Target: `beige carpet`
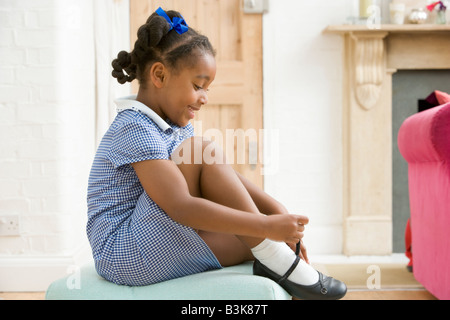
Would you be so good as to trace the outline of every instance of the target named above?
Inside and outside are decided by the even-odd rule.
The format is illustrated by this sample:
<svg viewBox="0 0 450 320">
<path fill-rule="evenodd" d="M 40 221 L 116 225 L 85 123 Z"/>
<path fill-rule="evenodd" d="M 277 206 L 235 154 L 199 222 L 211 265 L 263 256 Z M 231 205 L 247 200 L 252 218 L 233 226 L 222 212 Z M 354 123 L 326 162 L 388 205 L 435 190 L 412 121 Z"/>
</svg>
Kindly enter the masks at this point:
<svg viewBox="0 0 450 320">
<path fill-rule="evenodd" d="M 404 264 L 325 264 L 314 264 L 314 267 L 325 274 L 329 275 L 344 282 L 349 289 L 418 289 L 424 288 L 421 284 L 417 282 L 412 273 L 408 272 Z"/>
</svg>

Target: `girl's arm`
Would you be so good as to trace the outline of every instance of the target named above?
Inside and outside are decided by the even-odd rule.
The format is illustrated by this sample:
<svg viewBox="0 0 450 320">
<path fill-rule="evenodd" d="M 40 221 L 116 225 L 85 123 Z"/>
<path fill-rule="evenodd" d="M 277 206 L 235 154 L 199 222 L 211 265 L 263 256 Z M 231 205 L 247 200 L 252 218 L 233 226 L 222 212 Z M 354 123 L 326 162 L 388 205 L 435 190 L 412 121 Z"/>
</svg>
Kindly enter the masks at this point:
<svg viewBox="0 0 450 320">
<path fill-rule="evenodd" d="M 258 208 L 260 212 L 268 215 L 277 214 L 287 214 L 288 212 L 286 208 L 282 204 L 266 193 L 260 188 L 254 184 L 246 178 L 237 172 L 236 173 Z"/>
<path fill-rule="evenodd" d="M 132 164 L 144 189 L 151 198 L 175 221 L 181 224 L 197 229 L 212 232 L 225 233 L 253 237 L 262 239 L 267 238 L 277 241 L 295 244 L 303 236 L 299 229 L 299 225 L 307 222 L 305 217 L 293 215 L 283 215 L 267 216 L 257 213 L 252 213 L 233 209 L 205 199 L 191 196 L 185 178 L 174 162 L 169 160 L 150 160 Z"/>
</svg>

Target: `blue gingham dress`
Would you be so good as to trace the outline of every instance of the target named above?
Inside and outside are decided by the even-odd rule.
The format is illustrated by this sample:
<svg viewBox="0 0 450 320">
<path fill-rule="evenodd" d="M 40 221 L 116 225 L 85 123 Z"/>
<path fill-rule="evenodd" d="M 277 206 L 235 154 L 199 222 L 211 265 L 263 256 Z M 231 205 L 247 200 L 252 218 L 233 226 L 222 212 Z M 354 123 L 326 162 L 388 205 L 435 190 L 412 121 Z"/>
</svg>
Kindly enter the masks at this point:
<svg viewBox="0 0 450 320">
<path fill-rule="evenodd" d="M 116 100 L 119 112 L 100 144 L 94 160 L 89 179 L 88 190 L 88 211 L 87 234 L 92 250 L 97 272 L 107 280 L 120 285 L 137 286 L 144 286 L 200 272 L 221 268 L 220 263 L 210 249 L 192 228 L 180 224 L 172 220 L 145 192 L 131 164 L 145 160 L 158 159 L 168 159 L 174 150 L 186 139 L 193 136 L 193 129 L 190 124 L 183 128 L 163 120 L 149 108 L 138 102 L 132 97 Z"/>
</svg>

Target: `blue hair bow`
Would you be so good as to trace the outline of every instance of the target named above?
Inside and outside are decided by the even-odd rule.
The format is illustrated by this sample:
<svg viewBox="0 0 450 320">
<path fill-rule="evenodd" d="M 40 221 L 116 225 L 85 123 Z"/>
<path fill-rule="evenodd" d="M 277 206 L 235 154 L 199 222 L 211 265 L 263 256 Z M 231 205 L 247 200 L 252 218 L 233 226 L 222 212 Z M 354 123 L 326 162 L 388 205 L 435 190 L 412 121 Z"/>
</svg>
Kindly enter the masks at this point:
<svg viewBox="0 0 450 320">
<path fill-rule="evenodd" d="M 188 31 L 189 29 L 187 24 L 183 17 L 174 17 L 172 21 L 170 18 L 164 10 L 160 7 L 156 10 L 157 14 L 162 17 L 166 19 L 167 21 L 171 26 L 171 27 L 169 31 L 173 29 L 180 35 Z"/>
</svg>

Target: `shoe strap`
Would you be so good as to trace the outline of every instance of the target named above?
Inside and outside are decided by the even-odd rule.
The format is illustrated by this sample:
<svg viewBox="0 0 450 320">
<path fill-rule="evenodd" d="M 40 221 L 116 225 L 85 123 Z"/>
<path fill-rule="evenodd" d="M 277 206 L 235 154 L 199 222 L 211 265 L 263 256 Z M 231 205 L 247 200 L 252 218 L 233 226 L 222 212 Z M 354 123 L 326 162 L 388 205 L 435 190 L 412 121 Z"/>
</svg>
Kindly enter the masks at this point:
<svg viewBox="0 0 450 320">
<path fill-rule="evenodd" d="M 280 284 L 286 280 L 292 273 L 295 269 L 300 261 L 300 257 L 297 255 L 296 254 L 296 258 L 293 264 L 292 265 L 283 277 L 280 278 L 277 282 Z"/>
<path fill-rule="evenodd" d="M 292 265 L 288 270 L 284 276 L 280 278 L 277 282 L 280 284 L 286 280 L 292 273 L 300 262 L 300 258 L 299 255 L 301 247 L 301 243 L 299 242 L 296 246 L 296 258 L 293 264 Z"/>
<path fill-rule="evenodd" d="M 298 242 L 296 246 L 296 256 L 299 256 L 301 248 L 301 242 Z"/>
</svg>

